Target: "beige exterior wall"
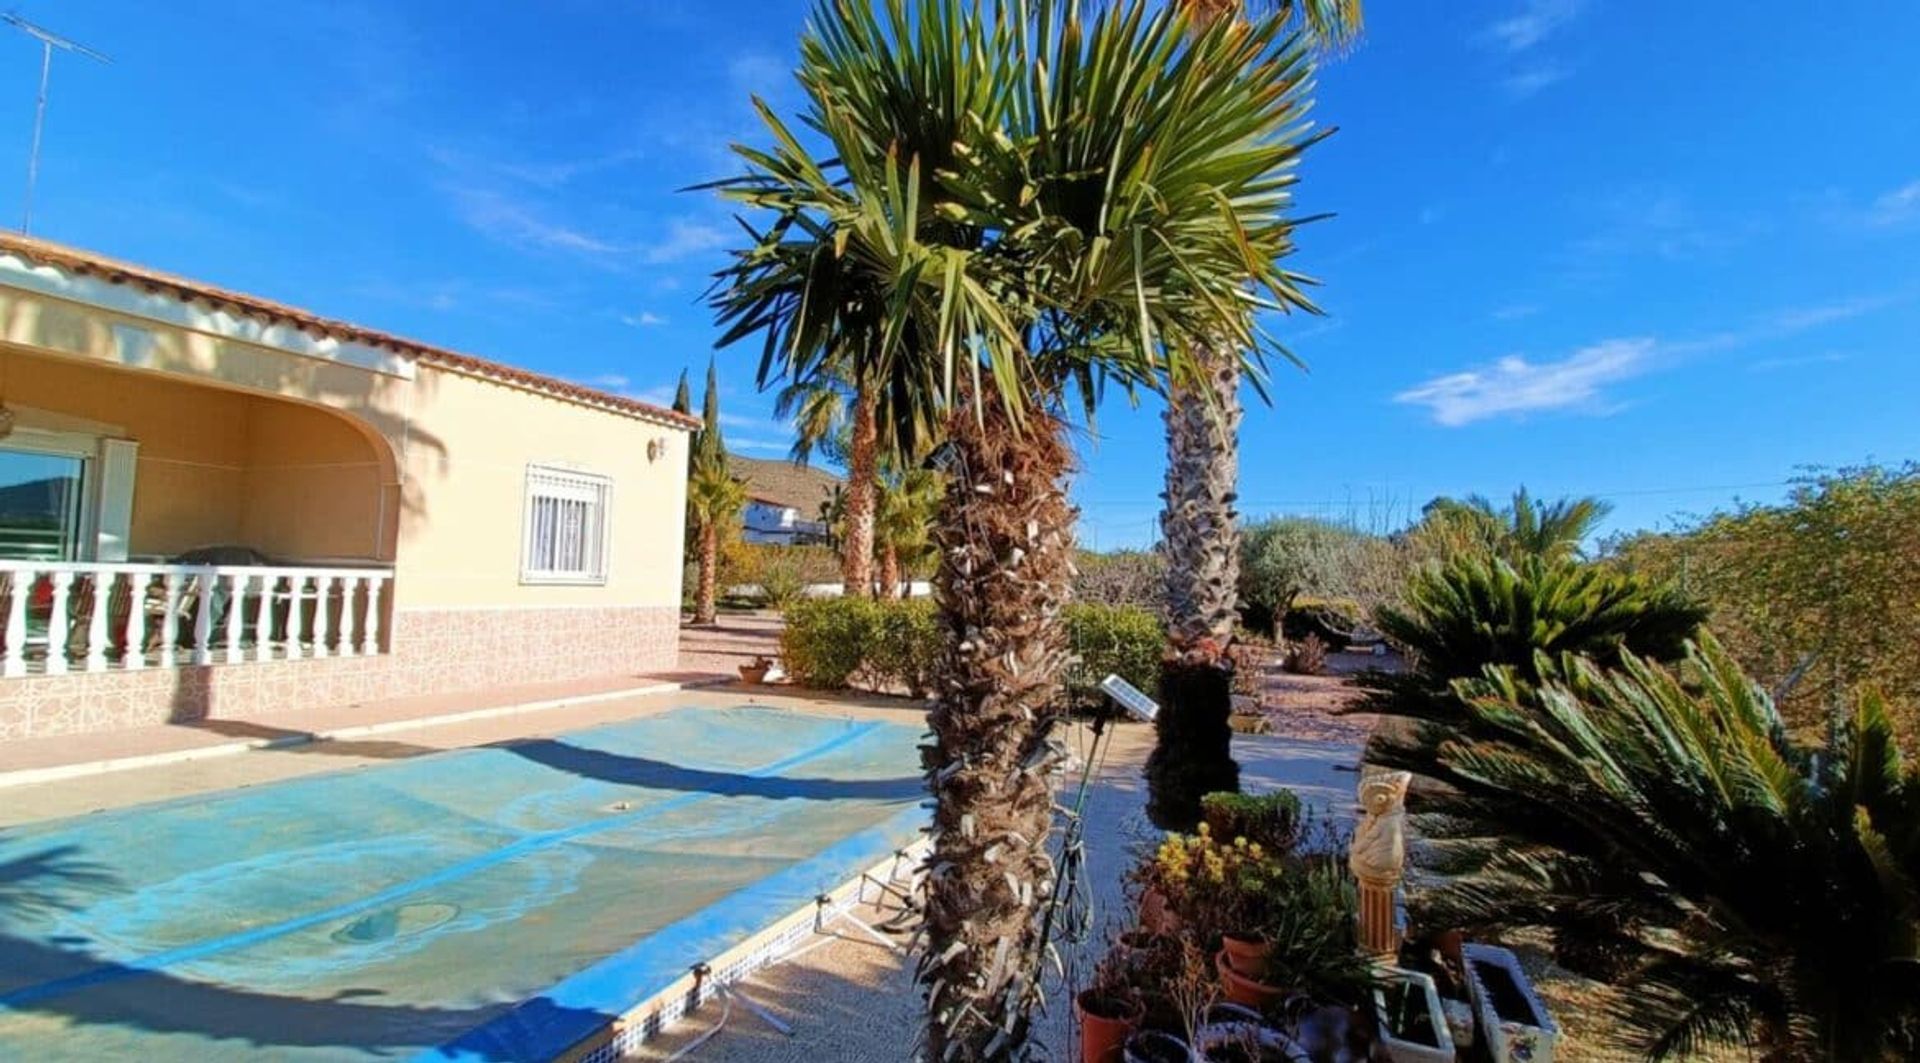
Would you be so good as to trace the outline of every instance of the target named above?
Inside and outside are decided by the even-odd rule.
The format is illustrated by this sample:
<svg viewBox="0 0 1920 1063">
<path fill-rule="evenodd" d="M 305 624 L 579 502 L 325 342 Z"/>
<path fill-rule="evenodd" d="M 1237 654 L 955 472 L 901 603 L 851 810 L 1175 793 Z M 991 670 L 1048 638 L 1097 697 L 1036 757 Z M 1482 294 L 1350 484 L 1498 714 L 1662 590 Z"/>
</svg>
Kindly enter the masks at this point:
<svg viewBox="0 0 1920 1063">
<path fill-rule="evenodd" d="M 428 366 L 422 366 L 416 384 L 416 401 L 405 456 L 407 502 L 402 512 L 396 586 L 400 608 L 678 606 L 688 433 Z M 522 518 L 528 464 L 552 465 L 608 477 L 612 482 L 608 528 L 608 579 L 604 586 L 522 584 L 521 579 Z M 648 442 L 658 440 L 661 448 L 656 459 L 648 459 Z"/>
<path fill-rule="evenodd" d="M 164 555 L 218 542 L 250 545 L 290 560 L 375 560 L 393 563 L 398 609 L 678 608 L 688 432 L 376 350 L 352 347 L 192 305 L 196 328 L 166 323 L 183 305 L 114 285 L 108 295 L 141 303 L 132 314 L 78 301 L 84 292 L 97 301 L 106 282 L 81 277 L 59 296 L 0 285 L 0 400 L 69 412 L 112 427 L 140 444 L 130 548 L 137 554 Z M 536 463 L 577 469 L 611 478 L 608 578 L 604 585 L 540 585 L 521 582 L 521 536 L 527 466 Z"/>
</svg>

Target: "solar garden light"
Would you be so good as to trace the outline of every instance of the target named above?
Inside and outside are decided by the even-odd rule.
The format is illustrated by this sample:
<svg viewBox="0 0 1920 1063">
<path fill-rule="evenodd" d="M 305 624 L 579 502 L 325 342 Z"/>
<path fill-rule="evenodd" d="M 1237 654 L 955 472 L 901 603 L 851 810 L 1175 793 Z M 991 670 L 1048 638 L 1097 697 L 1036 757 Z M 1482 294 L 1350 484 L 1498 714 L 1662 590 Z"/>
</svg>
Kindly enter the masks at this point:
<svg viewBox="0 0 1920 1063">
<path fill-rule="evenodd" d="M 1093 929 L 1092 905 L 1085 878 L 1084 813 L 1094 772 L 1104 762 L 1108 723 L 1119 714 L 1111 711 L 1096 713 L 1091 720 L 1092 740 L 1083 761 L 1080 780 L 1072 805 L 1060 809 L 1066 820 L 1058 869 L 1046 908 L 1035 958 L 1036 967 L 1045 964 L 1057 915 L 1064 904 L 1068 914 L 1066 940 L 1076 943 L 1084 941 Z M 1098 685 L 1119 712 L 1142 722 L 1153 722 L 1160 708 L 1156 702 L 1118 675 L 1110 674 Z M 1033 972 L 1037 981 L 1040 971 Z"/>
</svg>

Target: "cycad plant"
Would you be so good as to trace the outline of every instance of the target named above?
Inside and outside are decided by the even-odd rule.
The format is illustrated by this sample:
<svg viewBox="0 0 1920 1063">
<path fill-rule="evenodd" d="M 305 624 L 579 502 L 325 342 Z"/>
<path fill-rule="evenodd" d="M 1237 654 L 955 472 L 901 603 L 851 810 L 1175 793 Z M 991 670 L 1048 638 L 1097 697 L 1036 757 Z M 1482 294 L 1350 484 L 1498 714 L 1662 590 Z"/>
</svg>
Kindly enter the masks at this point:
<svg viewBox="0 0 1920 1063">
<path fill-rule="evenodd" d="M 1412 723 L 1378 730 L 1368 752 L 1371 760 L 1418 769 L 1431 758 L 1433 745 L 1464 720 L 1454 683 L 1482 676 L 1488 668 L 1507 668 L 1519 683 L 1537 682 L 1536 662 L 1575 653 L 1612 668 L 1627 652 L 1664 662 L 1678 659 L 1706 617 L 1703 609 L 1667 585 L 1573 560 L 1524 559 L 1516 564 L 1485 552 L 1463 554 L 1415 570 L 1399 603 L 1380 606 L 1374 617 L 1379 628 L 1402 652 L 1406 666 L 1398 672 L 1365 672 L 1357 681 L 1365 693 L 1361 709 Z"/>
<path fill-rule="evenodd" d="M 1430 791 L 1416 817 L 1439 880 L 1417 900 L 1423 923 L 1477 931 L 1540 927 L 1550 932 L 1560 962 L 1620 987 L 1622 1023 L 1649 1059 L 1682 1058 L 1715 1041 L 1751 1045 L 1765 1061 L 1863 1062 L 1920 1059 L 1920 771 L 1902 764 L 1880 701 L 1867 698 L 1823 750 L 1792 746 L 1770 700 L 1710 637 L 1702 637 L 1680 667 L 1666 668 L 1626 652 L 1612 670 L 1580 656 L 1536 660 L 1533 684 L 1508 667 L 1458 684 L 1459 716 L 1434 726 L 1434 742 L 1395 762 L 1445 784 Z"/>
<path fill-rule="evenodd" d="M 1222 336 L 1253 357 L 1252 311 L 1274 303 L 1286 280 L 1273 261 L 1285 245 L 1287 172 L 1303 143 L 1307 56 L 1270 21 L 1190 35 L 1178 12 L 1139 0 L 1104 5 L 1090 15 L 1072 0 L 885 0 L 874 5 L 822 0 L 801 46 L 805 137 L 762 106 L 772 147 L 738 149 L 748 172 L 718 187 L 765 223 L 720 278 L 713 298 L 729 340 L 764 334 L 763 379 L 806 380 L 825 362 L 858 351 L 881 419 L 906 453 L 940 430 L 944 492 L 932 539 L 941 561 L 934 581 L 944 639 L 924 767 L 935 805 L 919 978 L 929 1005 L 925 1052 L 933 1060 L 1022 1058 L 1043 965 L 1037 909 L 1052 892 L 1053 726 L 1060 716 L 1074 515 L 1065 495 L 1072 454 L 1062 429 L 1075 399 L 1090 409 L 1101 383 L 1151 388 L 1198 379 L 1193 344 Z"/>
</svg>

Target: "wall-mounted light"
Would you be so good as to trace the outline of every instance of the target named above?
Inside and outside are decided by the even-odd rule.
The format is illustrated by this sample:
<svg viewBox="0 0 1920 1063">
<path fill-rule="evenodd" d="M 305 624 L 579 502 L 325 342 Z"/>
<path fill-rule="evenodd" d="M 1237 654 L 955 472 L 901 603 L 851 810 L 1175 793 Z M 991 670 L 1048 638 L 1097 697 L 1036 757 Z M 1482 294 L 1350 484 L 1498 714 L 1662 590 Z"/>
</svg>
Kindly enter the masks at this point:
<svg viewBox="0 0 1920 1063">
<path fill-rule="evenodd" d="M 666 440 L 661 437 L 656 437 L 648 441 L 646 451 L 648 462 L 657 462 L 667 449 Z"/>
</svg>

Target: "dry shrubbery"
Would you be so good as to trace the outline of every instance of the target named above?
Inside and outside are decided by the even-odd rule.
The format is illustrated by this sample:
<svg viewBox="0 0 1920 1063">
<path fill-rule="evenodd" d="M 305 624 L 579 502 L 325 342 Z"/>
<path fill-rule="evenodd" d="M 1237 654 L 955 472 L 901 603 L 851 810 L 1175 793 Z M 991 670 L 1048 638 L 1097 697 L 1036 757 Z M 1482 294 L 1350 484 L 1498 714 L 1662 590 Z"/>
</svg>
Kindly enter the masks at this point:
<svg viewBox="0 0 1920 1063">
<path fill-rule="evenodd" d="M 1870 689 L 1884 695 L 1905 747 L 1920 752 L 1920 464 L 1895 467 L 1867 467 L 1816 473 L 1800 480 L 1786 503 L 1715 514 L 1673 533 L 1639 535 L 1609 544 L 1614 563 L 1670 582 L 1711 608 L 1710 627 L 1743 668 L 1779 697 L 1783 713 L 1802 740 L 1817 740 Z"/>
</svg>

